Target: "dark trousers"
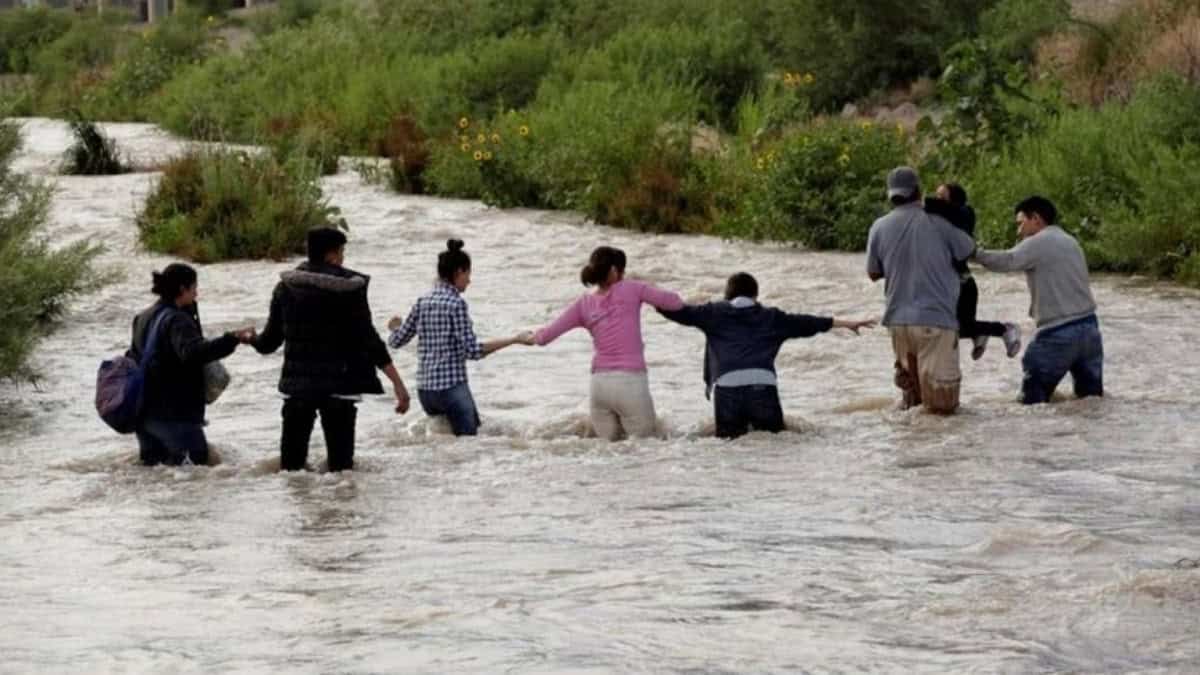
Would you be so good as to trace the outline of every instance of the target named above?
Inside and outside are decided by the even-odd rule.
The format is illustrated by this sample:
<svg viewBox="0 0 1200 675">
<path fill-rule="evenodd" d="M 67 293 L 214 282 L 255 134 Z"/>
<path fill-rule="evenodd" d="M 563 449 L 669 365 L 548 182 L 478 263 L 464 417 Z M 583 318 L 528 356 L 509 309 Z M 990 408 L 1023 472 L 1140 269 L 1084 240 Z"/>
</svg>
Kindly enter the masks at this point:
<svg viewBox="0 0 1200 675">
<path fill-rule="evenodd" d="M 462 383 L 446 390 L 418 390 L 418 397 L 423 409 L 430 416 L 446 415 L 455 436 L 476 436 L 481 424 L 477 408 L 468 384 Z"/>
<path fill-rule="evenodd" d="M 777 387 L 768 385 L 752 385 L 735 387 L 714 387 L 713 395 L 716 423 L 716 436 L 723 438 L 736 438 L 747 433 L 751 429 L 776 433 L 784 430 L 784 422 Z"/>
<path fill-rule="evenodd" d="M 1069 324 L 1038 332 L 1026 350 L 1022 360 L 1024 371 L 1021 398 L 1021 403 L 1032 404 L 1048 402 L 1057 386 L 1068 372 L 1072 375 L 1075 395 L 1079 398 L 1094 396 L 1103 396 L 1103 342 L 1097 318 L 1093 315 Z"/>
<path fill-rule="evenodd" d="M 327 450 L 328 470 L 332 472 L 353 469 L 353 463 L 355 436 L 356 406 L 354 401 L 328 397 L 314 399 L 291 397 L 284 402 L 282 410 L 281 469 L 287 471 L 301 470 L 305 468 L 310 440 L 316 417 L 319 413 Z"/>
<path fill-rule="evenodd" d="M 147 418 L 141 421 L 135 431 L 139 446 L 139 456 L 143 465 L 152 466 L 160 464 L 173 465 L 180 465 L 188 461 L 196 465 L 208 465 L 208 446 L 202 423 L 185 422 L 151 419 Z"/>
<path fill-rule="evenodd" d="M 978 336 L 1004 337 L 1005 329 L 1004 324 L 999 322 L 977 321 L 976 317 L 979 293 L 974 277 L 969 277 L 960 285 L 960 294 L 957 309 L 957 316 L 959 324 L 959 334 L 961 339 L 972 339 Z"/>
</svg>

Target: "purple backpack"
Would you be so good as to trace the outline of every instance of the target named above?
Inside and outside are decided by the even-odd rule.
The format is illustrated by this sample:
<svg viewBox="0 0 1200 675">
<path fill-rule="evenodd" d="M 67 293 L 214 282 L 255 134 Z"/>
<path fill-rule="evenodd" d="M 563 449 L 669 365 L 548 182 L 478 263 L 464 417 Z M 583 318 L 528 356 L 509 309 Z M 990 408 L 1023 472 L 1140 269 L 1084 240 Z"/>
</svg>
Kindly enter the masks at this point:
<svg viewBox="0 0 1200 675">
<path fill-rule="evenodd" d="M 95 399 L 95 407 L 102 420 L 119 433 L 125 434 L 132 433 L 140 420 L 143 404 L 145 377 L 145 367 L 152 362 L 157 345 L 160 324 L 170 312 L 169 308 L 163 308 L 153 319 L 140 363 L 127 355 L 120 355 L 101 363 L 97 373 Z"/>
</svg>

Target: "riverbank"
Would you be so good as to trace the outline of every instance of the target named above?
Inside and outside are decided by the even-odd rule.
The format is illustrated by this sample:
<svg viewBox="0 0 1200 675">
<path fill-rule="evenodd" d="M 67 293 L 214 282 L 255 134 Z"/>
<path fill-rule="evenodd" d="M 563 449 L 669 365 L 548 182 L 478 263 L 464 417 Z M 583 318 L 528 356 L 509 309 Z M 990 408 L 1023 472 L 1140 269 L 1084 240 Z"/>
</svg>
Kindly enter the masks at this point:
<svg viewBox="0 0 1200 675">
<path fill-rule="evenodd" d="M 484 200 L 487 204 L 580 211 L 596 222 L 639 230 L 793 242 L 809 248 L 860 249 L 869 223 L 880 213 L 883 175 L 900 161 L 919 165 L 928 184 L 951 179 L 966 185 L 980 216 L 980 241 L 991 248 L 1012 244 L 1011 207 L 1030 193 L 1044 193 L 1059 204 L 1065 226 L 1082 240 L 1094 270 L 1144 274 L 1200 285 L 1200 233 L 1189 224 L 1200 206 L 1200 126 L 1193 112 L 1200 99 L 1200 75 L 1185 57 L 1200 40 L 1198 10 L 1179 0 L 1146 0 L 1072 18 L 1070 3 L 991 0 L 966 9 L 949 2 L 915 23 L 900 9 L 855 2 L 826 7 L 816 0 L 792 0 L 783 13 L 777 3 L 717 1 L 648 4 L 619 0 L 607 8 L 572 2 L 540 10 L 409 0 L 389 3 L 285 3 L 250 20 L 183 12 L 138 39 L 85 18 L 57 18 L 62 32 L 16 46 L 0 29 L 0 44 L 10 68 L 30 73 L 24 93 L 7 97 L 15 112 L 57 114 L 76 105 L 97 120 L 151 120 L 188 137 L 262 144 L 283 155 L 302 154 L 330 167 L 337 155 L 376 155 L 388 163 L 375 177 L 398 191 Z M 889 117 L 840 117 L 844 103 L 891 100 Z M 1074 3 L 1075 11 L 1100 11 L 1112 3 Z M 232 48 L 230 34 L 258 36 Z M 944 112 L 913 125 L 930 108 Z M 898 91 L 922 107 L 903 106 Z"/>
</svg>

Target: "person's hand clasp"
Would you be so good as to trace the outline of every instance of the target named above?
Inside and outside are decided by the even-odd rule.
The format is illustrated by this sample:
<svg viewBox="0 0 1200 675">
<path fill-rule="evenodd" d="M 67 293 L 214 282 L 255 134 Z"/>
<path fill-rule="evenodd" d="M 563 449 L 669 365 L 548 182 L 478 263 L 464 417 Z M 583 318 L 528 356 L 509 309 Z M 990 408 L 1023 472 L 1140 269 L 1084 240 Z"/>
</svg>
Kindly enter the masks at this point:
<svg viewBox="0 0 1200 675">
<path fill-rule="evenodd" d="M 237 338 L 240 344 L 249 344 L 254 341 L 257 335 L 256 328 L 252 326 L 235 331 L 234 334 Z"/>
<path fill-rule="evenodd" d="M 399 414 L 404 414 L 409 410 L 410 404 L 410 396 L 405 386 L 402 383 L 395 386 L 394 390 L 396 401 L 395 411 Z"/>
<path fill-rule="evenodd" d="M 523 331 L 517 334 L 514 338 L 515 343 L 528 346 L 532 346 L 536 345 L 533 331 L 527 331 Z"/>
<path fill-rule="evenodd" d="M 394 331 L 400 328 L 403 324 L 403 318 L 399 316 L 394 316 L 387 322 L 387 329 Z"/>
</svg>

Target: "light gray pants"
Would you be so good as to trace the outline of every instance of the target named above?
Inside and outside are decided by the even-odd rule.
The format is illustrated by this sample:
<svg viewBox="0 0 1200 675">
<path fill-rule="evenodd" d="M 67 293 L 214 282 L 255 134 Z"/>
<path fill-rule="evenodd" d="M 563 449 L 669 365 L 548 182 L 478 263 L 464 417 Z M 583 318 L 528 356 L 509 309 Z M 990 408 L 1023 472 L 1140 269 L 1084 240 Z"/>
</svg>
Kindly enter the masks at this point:
<svg viewBox="0 0 1200 675">
<path fill-rule="evenodd" d="M 656 435 L 656 415 L 646 372 L 610 371 L 594 372 L 591 377 L 590 414 L 593 427 L 598 437 L 612 441 L 627 437 L 650 437 Z"/>
</svg>

